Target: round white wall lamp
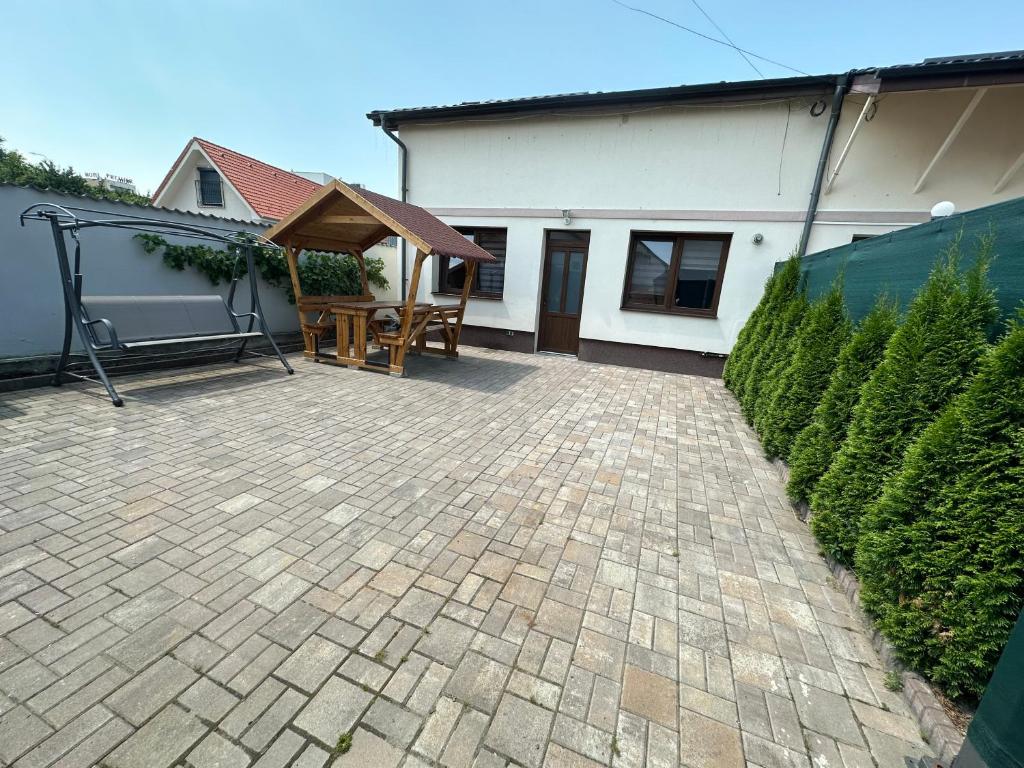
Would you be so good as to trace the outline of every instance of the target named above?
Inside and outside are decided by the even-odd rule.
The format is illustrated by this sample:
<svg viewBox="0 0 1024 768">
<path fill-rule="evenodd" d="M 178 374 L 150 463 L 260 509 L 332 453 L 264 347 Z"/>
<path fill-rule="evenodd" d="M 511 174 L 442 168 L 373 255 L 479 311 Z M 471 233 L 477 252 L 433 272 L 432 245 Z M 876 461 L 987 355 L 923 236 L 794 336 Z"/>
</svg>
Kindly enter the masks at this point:
<svg viewBox="0 0 1024 768">
<path fill-rule="evenodd" d="M 956 212 L 955 204 L 950 201 L 939 201 L 931 209 L 931 219 L 951 216 Z"/>
<path fill-rule="evenodd" d="M 754 245 L 760 245 L 764 241 L 764 237 L 762 233 L 758 232 L 752 236 L 751 241 Z"/>
</svg>

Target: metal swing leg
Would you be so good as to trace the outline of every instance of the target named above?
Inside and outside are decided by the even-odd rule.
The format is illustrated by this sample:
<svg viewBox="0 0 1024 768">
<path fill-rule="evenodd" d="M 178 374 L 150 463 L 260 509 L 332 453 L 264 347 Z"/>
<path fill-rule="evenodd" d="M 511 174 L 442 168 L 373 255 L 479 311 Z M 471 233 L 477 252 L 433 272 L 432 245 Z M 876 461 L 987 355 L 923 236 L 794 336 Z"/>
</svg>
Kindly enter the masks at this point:
<svg viewBox="0 0 1024 768">
<path fill-rule="evenodd" d="M 65 316 L 64 321 L 64 335 L 62 349 L 52 381 L 52 385 L 59 388 L 63 383 L 62 379 L 64 370 L 67 365 L 70 355 L 72 324 L 72 309 L 65 294 L 64 299 Z M 66 288 L 63 292 L 66 294 Z"/>
<path fill-rule="evenodd" d="M 86 352 L 100 381 L 105 388 L 112 402 L 115 407 L 121 407 L 124 403 L 122 399 L 118 394 L 109 380 L 106 373 L 95 352 L 88 342 L 86 335 L 86 331 L 80 317 L 74 317 L 75 321 L 79 331 L 79 335 L 83 340 Z"/>
<path fill-rule="evenodd" d="M 256 313 L 261 332 L 270 344 L 276 356 L 289 375 L 294 374 L 294 370 L 282 353 L 268 328 L 264 322 L 262 315 L 262 311 L 259 307 L 258 297 L 256 301 L 257 307 Z M 242 349 L 244 350 L 245 343 L 243 341 Z"/>
<path fill-rule="evenodd" d="M 82 311 L 78 295 L 81 289 L 81 277 L 78 273 L 79 267 L 80 251 L 76 246 L 76 268 L 74 277 L 71 272 L 65 240 L 56 217 L 50 217 L 57 253 L 65 307 L 65 338 L 54 381 L 54 386 L 59 386 L 70 355 L 70 328 L 73 323 L 93 367 L 100 381 L 105 388 L 114 406 L 118 407 L 123 406 L 123 401 L 109 380 L 101 363 L 92 346 L 91 341 L 82 319 Z M 72 373 L 77 378 L 87 378 Z"/>
<path fill-rule="evenodd" d="M 63 287 L 65 315 L 63 344 L 52 384 L 58 387 L 62 384 L 64 371 L 68 363 L 70 355 L 72 324 L 72 306 L 68 301 L 66 285 Z M 81 268 L 81 257 L 80 244 L 75 234 L 76 242 L 74 272 L 67 271 L 67 278 L 71 280 L 73 275 L 72 290 L 76 299 L 80 302 L 82 281 Z M 55 229 L 54 236 L 59 236 L 63 245 L 63 233 Z M 65 277 L 65 271 L 61 270 L 63 285 Z M 60 252 L 58 248 L 58 258 L 60 259 Z M 64 257 L 68 256 L 65 249 Z"/>
<path fill-rule="evenodd" d="M 261 332 L 270 344 L 276 356 L 289 375 L 294 374 L 294 370 L 287 361 L 277 344 L 265 322 L 258 292 L 257 279 L 253 255 L 253 248 L 251 244 L 246 245 L 246 260 L 250 287 L 251 303 L 251 312 L 259 326 Z M 245 340 L 239 351 L 239 357 L 244 350 Z M 254 318 L 250 317 L 250 324 Z"/>
</svg>

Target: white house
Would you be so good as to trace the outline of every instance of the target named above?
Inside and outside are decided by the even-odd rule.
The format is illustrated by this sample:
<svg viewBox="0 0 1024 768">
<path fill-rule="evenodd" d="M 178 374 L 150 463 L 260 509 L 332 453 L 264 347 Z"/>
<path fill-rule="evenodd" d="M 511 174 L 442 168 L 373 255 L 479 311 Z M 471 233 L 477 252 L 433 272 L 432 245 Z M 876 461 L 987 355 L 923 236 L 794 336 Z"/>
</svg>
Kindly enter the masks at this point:
<svg viewBox="0 0 1024 768">
<path fill-rule="evenodd" d="M 861 70 L 844 74 L 685 86 L 624 92 L 575 94 L 371 112 L 368 117 L 399 143 L 404 199 L 427 208 L 499 257 L 499 266 L 480 272 L 467 313 L 464 337 L 468 342 L 521 350 L 567 352 L 589 360 L 716 375 L 774 266 L 803 245 L 809 253 L 928 220 L 934 202 L 950 199 L 961 211 L 1024 195 L 1024 53 L 932 59 L 918 64 Z M 461 267 L 441 261 L 420 296 L 438 301 L 461 285 Z"/>
<path fill-rule="evenodd" d="M 289 214 L 332 177 L 322 172 L 294 172 L 285 170 L 201 138 L 193 137 L 178 156 L 151 199 L 155 206 L 271 225 Z M 401 282 L 396 243 L 392 239 L 367 250 L 367 256 L 383 259 L 390 288 L 378 291 L 379 298 L 394 298 L 401 292 Z"/>
</svg>

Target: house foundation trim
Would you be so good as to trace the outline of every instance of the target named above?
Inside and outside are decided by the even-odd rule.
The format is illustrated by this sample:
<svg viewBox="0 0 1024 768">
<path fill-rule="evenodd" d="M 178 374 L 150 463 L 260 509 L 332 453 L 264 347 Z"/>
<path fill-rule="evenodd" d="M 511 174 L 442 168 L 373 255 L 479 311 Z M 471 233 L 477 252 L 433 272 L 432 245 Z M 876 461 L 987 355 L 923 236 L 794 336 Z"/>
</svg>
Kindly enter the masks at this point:
<svg viewBox="0 0 1024 768">
<path fill-rule="evenodd" d="M 713 353 L 704 353 L 696 351 L 581 338 L 579 344 L 578 360 L 585 362 L 592 362 L 673 373 L 677 373 L 716 378 L 721 378 L 726 356 Z"/>
<path fill-rule="evenodd" d="M 465 345 L 527 353 L 533 353 L 535 349 L 535 334 L 530 331 L 511 330 L 474 325 L 463 324 L 460 337 L 460 344 Z"/>
</svg>

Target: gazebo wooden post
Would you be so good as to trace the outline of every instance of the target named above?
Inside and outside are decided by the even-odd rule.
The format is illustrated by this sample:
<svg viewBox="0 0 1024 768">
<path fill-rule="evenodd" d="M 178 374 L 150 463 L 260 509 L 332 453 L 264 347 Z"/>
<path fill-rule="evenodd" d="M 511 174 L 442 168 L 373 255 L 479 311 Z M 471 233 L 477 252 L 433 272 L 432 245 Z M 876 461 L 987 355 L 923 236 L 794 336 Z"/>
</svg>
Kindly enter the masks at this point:
<svg viewBox="0 0 1024 768">
<path fill-rule="evenodd" d="M 364 296 L 370 294 L 364 253 L 362 249 L 353 249 L 352 254 L 358 264 L 360 272 L 360 279 L 361 291 Z"/>
<path fill-rule="evenodd" d="M 291 281 L 301 331 L 303 336 L 305 352 L 307 356 L 313 355 L 315 348 L 315 342 L 313 336 L 305 328 L 306 319 L 302 307 L 302 293 L 298 269 L 298 254 L 300 250 L 290 239 L 285 246 L 285 255 Z"/>
<path fill-rule="evenodd" d="M 441 222 L 424 209 L 334 180 L 317 190 L 301 205 L 267 231 L 264 236 L 285 248 L 285 255 L 302 330 L 306 356 L 320 362 L 349 365 L 404 374 L 405 357 L 414 343 L 425 353 L 438 353 L 442 350 L 427 347 L 425 333 L 440 329 L 444 336 L 444 354 L 455 359 L 467 304 L 480 261 L 494 261 L 494 257 Z M 400 303 L 374 300 L 368 278 L 365 250 L 389 235 L 397 235 L 415 248 L 416 256 L 405 299 Z M 358 264 L 360 296 L 304 295 L 300 281 L 299 256 L 303 249 L 351 254 Z M 417 295 L 424 263 L 430 255 L 463 261 L 466 277 L 459 302 L 435 306 L 428 304 L 417 307 Z M 368 330 L 381 348 L 388 348 L 388 367 L 365 359 L 365 344 Z M 394 308 L 403 313 L 397 331 L 386 331 L 384 323 L 373 318 L 377 310 Z M 320 349 L 321 340 L 334 332 L 340 336 L 335 354 L 323 354 Z M 346 337 L 352 342 L 354 325 L 356 351 L 349 357 Z"/>
<path fill-rule="evenodd" d="M 455 326 L 453 333 L 452 348 L 453 355 L 457 356 L 458 345 L 465 311 L 477 268 L 477 262 L 474 260 L 466 260 L 466 273 Z"/>
<path fill-rule="evenodd" d="M 426 253 L 421 250 L 417 250 L 413 271 L 408 288 L 407 300 L 402 317 L 400 333 L 401 343 L 397 348 L 395 354 L 395 366 L 402 370 L 398 372 L 404 373 L 404 360 L 406 352 L 412 340 L 409 337 L 412 328 L 414 308 L 417 302 L 418 285 L 423 264 L 427 257 Z"/>
</svg>

